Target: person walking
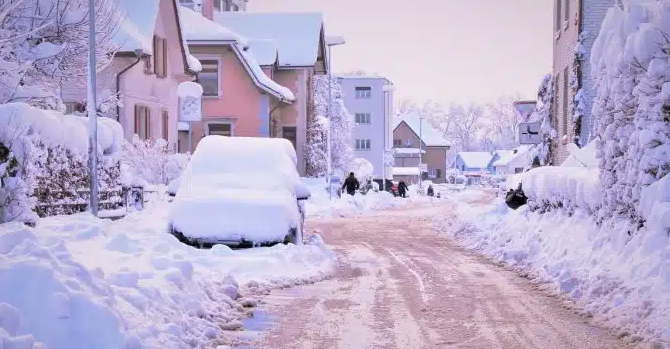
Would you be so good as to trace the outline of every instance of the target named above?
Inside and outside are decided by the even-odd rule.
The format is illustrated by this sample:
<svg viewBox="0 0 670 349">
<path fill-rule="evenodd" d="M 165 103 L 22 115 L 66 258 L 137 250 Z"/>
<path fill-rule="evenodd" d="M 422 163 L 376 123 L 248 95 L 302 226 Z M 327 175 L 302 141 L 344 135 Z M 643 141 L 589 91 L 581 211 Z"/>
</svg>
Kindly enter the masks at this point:
<svg viewBox="0 0 670 349">
<path fill-rule="evenodd" d="M 343 192 L 346 189 L 347 194 L 354 196 L 357 190 L 359 190 L 360 186 L 359 182 L 355 176 L 353 172 L 351 172 L 344 182 L 342 188 Z"/>
<path fill-rule="evenodd" d="M 398 190 L 399 194 L 401 197 L 406 198 L 406 193 L 408 189 L 408 187 L 407 186 L 403 180 L 400 180 L 398 184 Z"/>
</svg>

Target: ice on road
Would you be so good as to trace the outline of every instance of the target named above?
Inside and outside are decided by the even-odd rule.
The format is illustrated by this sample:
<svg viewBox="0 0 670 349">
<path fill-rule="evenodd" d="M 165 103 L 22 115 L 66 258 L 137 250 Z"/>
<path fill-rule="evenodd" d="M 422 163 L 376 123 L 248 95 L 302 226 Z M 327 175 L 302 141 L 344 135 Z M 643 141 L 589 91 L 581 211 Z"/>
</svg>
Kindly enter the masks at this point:
<svg viewBox="0 0 670 349">
<path fill-rule="evenodd" d="M 561 306 L 558 300 L 547 296 L 533 286 L 529 281 L 458 246 L 432 228 L 431 219 L 435 214 L 450 215 L 454 205 L 444 201 L 439 204 L 416 204 L 362 217 L 313 220 L 309 222 L 309 229 L 318 229 L 325 239 L 341 256 L 340 267 L 334 278 L 317 284 L 273 293 L 260 308 L 274 314 L 279 320 L 254 347 L 279 349 L 356 348 L 406 348 L 410 349 L 433 348 L 539 348 L 546 349 L 593 348 L 628 348 L 612 335 L 592 324 L 588 320 Z"/>
</svg>

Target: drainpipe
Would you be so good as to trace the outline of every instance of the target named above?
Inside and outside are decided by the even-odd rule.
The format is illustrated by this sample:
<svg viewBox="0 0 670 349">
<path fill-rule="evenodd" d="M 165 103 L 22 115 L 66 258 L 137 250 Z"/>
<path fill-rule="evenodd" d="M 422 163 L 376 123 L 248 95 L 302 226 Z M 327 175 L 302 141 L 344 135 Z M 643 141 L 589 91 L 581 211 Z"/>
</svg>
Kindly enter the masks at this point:
<svg viewBox="0 0 670 349">
<path fill-rule="evenodd" d="M 269 136 L 271 139 L 274 135 L 274 124 L 276 124 L 272 117 L 273 112 L 277 110 L 279 108 L 279 104 L 269 111 L 269 128 L 270 126 L 269 132 Z"/>
<path fill-rule="evenodd" d="M 116 77 L 116 93 L 118 97 L 120 93 L 120 86 L 121 78 L 122 74 L 123 74 L 139 63 L 142 58 L 143 54 L 143 50 L 136 50 L 135 52 L 137 59 L 137 60 L 119 72 Z M 117 102 L 116 111 L 116 121 L 120 123 L 120 107 Z"/>
</svg>

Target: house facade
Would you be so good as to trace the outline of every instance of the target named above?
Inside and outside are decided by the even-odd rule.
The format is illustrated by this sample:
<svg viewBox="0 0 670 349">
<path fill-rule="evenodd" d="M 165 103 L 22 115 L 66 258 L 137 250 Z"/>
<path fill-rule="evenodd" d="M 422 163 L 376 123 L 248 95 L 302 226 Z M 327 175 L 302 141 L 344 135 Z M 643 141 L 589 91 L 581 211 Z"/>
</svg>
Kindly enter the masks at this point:
<svg viewBox="0 0 670 349">
<path fill-rule="evenodd" d="M 296 98 L 290 106 L 283 107 L 270 101 L 270 124 L 269 133 L 270 137 L 284 137 L 294 144 L 298 157 L 298 169 L 300 174 L 304 174 L 306 169 L 305 149 L 308 109 L 313 99 L 313 76 L 327 73 L 326 51 L 323 19 L 321 13 L 255 13 L 223 11 L 219 12 L 214 11 L 212 18 L 215 22 L 249 39 L 250 52 L 255 61 L 259 61 L 266 74 L 277 83 L 288 88 Z"/>
<path fill-rule="evenodd" d="M 469 185 L 479 184 L 483 175 L 493 173 L 493 169 L 490 165 L 494 155 L 488 152 L 459 152 L 456 156 L 452 164 L 452 168 L 456 169 L 461 174 L 465 176 Z"/>
<path fill-rule="evenodd" d="M 98 74 L 97 87 L 99 103 L 105 101 L 105 96 L 117 95 L 123 104 L 103 111 L 103 115 L 119 121 L 123 127 L 125 138 L 129 140 L 136 134 L 142 139 L 165 139 L 171 148 L 176 150 L 178 141 L 178 104 L 177 87 L 181 82 L 193 80 L 200 66 L 190 56 L 188 48 L 184 46 L 179 17 L 179 8 L 177 0 L 154 0 L 138 3 L 127 0 L 122 0 L 118 2 L 122 10 L 130 10 L 114 40 L 121 46 L 111 65 Z M 61 94 L 69 112 L 84 111 L 87 93 L 86 86 L 63 85 Z"/>
<path fill-rule="evenodd" d="M 374 179 L 389 179 L 393 177 L 392 166 L 386 166 L 384 162 L 384 155 L 387 150 L 391 150 L 393 146 L 393 95 L 392 82 L 384 77 L 374 76 L 357 75 L 355 76 L 337 76 L 338 82 L 342 87 L 345 105 L 350 114 L 354 115 L 355 125 L 352 138 L 352 146 L 356 157 L 364 158 L 371 162 L 374 168 Z M 419 166 L 415 163 L 414 167 Z"/>
<path fill-rule="evenodd" d="M 569 156 L 568 143 L 576 143 L 581 146 L 586 145 L 594 136 L 591 131 L 592 127 L 592 121 L 591 112 L 596 92 L 591 74 L 590 51 L 599 32 L 607 10 L 615 4 L 615 0 L 554 0 L 554 30 L 553 63 L 552 73 L 554 80 L 554 94 L 552 114 L 552 122 L 558 135 L 557 139 L 552 148 L 552 157 L 556 165 L 561 163 Z M 579 122 L 573 116 L 576 103 L 583 103 L 583 113 Z M 581 89 L 581 99 L 574 98 Z"/>
<path fill-rule="evenodd" d="M 190 149 L 194 149 L 203 137 L 209 135 L 239 136 L 246 137 L 271 137 L 271 113 L 292 108 L 295 98 L 289 89 L 271 79 L 272 71 L 263 69 L 255 59 L 246 39 L 234 32 L 204 17 L 201 12 L 196 12 L 187 7 L 181 7 L 181 17 L 185 27 L 184 35 L 190 51 L 200 62 L 202 69 L 196 81 L 203 87 L 202 121 L 181 126 L 186 130 L 180 133 L 180 151 L 184 151 L 188 144 L 188 128 L 192 127 L 192 143 Z"/>
<path fill-rule="evenodd" d="M 506 175 L 520 173 L 524 171 L 532 162 L 530 147 L 526 145 L 522 145 L 512 150 L 499 151 L 495 152 L 488 166 L 489 172 L 499 175 Z"/>
<path fill-rule="evenodd" d="M 414 173 L 420 173 L 421 163 L 425 166 L 427 171 L 422 172 L 422 178 L 431 180 L 436 183 L 444 183 L 446 178 L 445 174 L 447 167 L 447 155 L 451 147 L 449 143 L 442 137 L 441 133 L 424 120 L 421 119 L 417 113 L 409 113 L 401 116 L 394 124 L 393 135 L 393 147 L 395 154 L 394 180 L 410 180 L 413 184 Z"/>
</svg>

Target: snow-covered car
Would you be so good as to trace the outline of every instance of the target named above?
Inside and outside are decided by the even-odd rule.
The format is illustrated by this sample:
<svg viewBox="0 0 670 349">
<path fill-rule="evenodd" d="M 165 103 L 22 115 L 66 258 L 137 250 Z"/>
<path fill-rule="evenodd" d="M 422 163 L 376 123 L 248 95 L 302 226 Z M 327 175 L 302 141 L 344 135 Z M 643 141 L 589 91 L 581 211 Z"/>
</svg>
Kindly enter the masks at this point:
<svg viewBox="0 0 670 349">
<path fill-rule="evenodd" d="M 301 243 L 304 218 L 302 200 L 308 200 L 311 194 L 309 188 L 301 182 L 296 167 L 295 151 L 288 140 L 280 138 L 259 138 L 208 136 L 201 140 L 182 176 L 169 215 L 169 231 L 182 242 L 198 247 L 210 247 L 215 244 L 225 244 L 231 246 L 244 246 L 269 245 L 277 243 Z"/>
</svg>

